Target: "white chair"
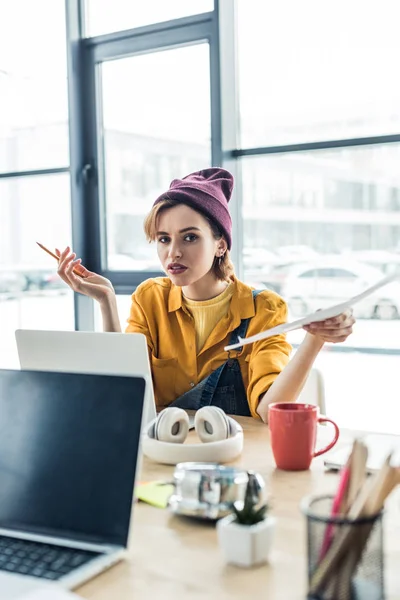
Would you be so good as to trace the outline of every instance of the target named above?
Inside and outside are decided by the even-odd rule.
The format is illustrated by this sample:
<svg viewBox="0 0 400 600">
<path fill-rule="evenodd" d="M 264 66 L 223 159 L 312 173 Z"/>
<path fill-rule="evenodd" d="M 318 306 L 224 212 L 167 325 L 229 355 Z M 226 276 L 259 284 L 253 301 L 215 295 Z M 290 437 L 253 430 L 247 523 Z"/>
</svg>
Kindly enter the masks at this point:
<svg viewBox="0 0 400 600">
<path fill-rule="evenodd" d="M 299 402 L 313 404 L 319 407 L 321 415 L 325 415 L 326 408 L 324 382 L 321 372 L 314 367 L 310 372 L 305 384 L 297 400 Z"/>
</svg>

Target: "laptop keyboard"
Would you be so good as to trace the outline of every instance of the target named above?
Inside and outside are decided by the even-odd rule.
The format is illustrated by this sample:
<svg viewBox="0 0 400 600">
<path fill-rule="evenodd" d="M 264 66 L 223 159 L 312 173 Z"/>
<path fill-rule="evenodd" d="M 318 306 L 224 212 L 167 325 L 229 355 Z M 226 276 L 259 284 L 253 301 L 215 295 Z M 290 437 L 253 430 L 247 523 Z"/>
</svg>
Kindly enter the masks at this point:
<svg viewBox="0 0 400 600">
<path fill-rule="evenodd" d="M 52 580 L 57 580 L 66 575 L 70 572 L 97 557 L 100 553 L 84 550 L 79 550 L 67 547 L 13 538 L 6 536 L 0 535 L 0 571 L 5 571 Z"/>
</svg>

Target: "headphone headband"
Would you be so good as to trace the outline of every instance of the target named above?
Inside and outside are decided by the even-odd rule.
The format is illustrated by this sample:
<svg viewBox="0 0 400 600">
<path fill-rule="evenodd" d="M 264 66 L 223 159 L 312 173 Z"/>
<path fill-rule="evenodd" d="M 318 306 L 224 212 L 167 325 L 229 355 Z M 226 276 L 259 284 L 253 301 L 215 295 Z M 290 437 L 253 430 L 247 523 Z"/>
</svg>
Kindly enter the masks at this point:
<svg viewBox="0 0 400 600">
<path fill-rule="evenodd" d="M 243 428 L 232 418 L 227 416 L 231 428 L 232 434 L 229 438 L 223 440 L 205 443 L 185 444 L 179 444 L 160 441 L 154 438 L 154 426 L 157 419 L 151 421 L 144 430 L 142 438 L 142 445 L 143 453 L 149 458 L 159 463 L 173 465 L 183 462 L 215 462 L 222 463 L 231 461 L 241 453 L 243 448 Z"/>
</svg>

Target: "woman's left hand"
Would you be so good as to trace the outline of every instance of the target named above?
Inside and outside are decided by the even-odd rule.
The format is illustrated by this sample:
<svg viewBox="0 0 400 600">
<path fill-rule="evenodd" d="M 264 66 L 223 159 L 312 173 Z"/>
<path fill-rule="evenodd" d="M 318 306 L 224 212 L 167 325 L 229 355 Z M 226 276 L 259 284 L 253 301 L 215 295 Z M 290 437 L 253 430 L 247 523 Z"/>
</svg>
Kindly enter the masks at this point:
<svg viewBox="0 0 400 600">
<path fill-rule="evenodd" d="M 318 337 L 325 342 L 329 342 L 336 343 L 345 341 L 352 332 L 352 328 L 355 321 L 353 314 L 352 309 L 349 309 L 339 315 L 319 322 L 315 322 L 305 326 L 304 329 L 309 333 Z"/>
</svg>

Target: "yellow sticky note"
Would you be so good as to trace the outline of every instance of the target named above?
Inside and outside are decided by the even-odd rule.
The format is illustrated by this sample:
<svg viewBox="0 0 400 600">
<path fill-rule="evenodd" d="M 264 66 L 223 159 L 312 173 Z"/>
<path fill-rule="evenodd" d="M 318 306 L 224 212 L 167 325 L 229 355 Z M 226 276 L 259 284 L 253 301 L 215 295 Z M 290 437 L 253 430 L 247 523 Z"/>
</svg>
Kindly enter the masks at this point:
<svg viewBox="0 0 400 600">
<path fill-rule="evenodd" d="M 159 508 L 165 508 L 168 504 L 169 497 L 170 497 L 174 490 L 174 486 L 170 484 L 165 484 L 161 481 L 154 481 L 156 482 L 142 483 L 138 483 L 135 489 L 135 495 L 137 499 Z"/>
</svg>

